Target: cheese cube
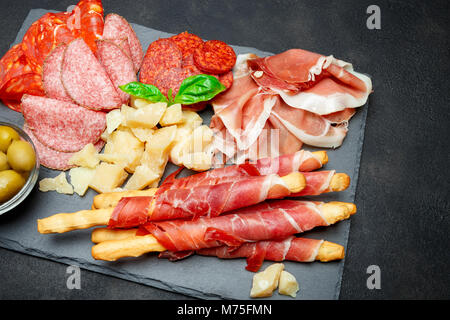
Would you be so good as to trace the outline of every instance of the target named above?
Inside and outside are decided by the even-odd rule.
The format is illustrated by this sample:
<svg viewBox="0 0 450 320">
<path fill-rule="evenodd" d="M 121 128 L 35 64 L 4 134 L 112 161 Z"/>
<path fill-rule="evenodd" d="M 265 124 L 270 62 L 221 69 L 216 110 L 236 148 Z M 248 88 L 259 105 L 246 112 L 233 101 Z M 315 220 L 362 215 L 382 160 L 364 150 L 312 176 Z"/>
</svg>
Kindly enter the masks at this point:
<svg viewBox="0 0 450 320">
<path fill-rule="evenodd" d="M 163 116 L 159 122 L 161 126 L 167 126 L 176 124 L 184 122 L 183 121 L 183 117 L 181 104 L 176 104 L 169 106 L 165 111 Z"/>
<path fill-rule="evenodd" d="M 279 281 L 281 273 L 284 269 L 284 264 L 280 263 L 274 263 L 261 272 L 257 273 L 253 276 L 253 283 L 252 288 L 250 293 L 250 297 L 254 298 L 259 297 L 268 297 L 272 296 L 273 291 L 277 288 Z"/>
<path fill-rule="evenodd" d="M 108 135 L 115 131 L 122 123 L 124 121 L 124 117 L 120 109 L 115 109 L 107 113 L 106 118 L 106 124 L 107 126 L 106 131 Z"/>
<path fill-rule="evenodd" d="M 98 154 L 96 149 L 92 143 L 86 145 L 83 149 L 77 152 L 69 159 L 68 164 L 70 165 L 74 165 L 82 167 L 91 168 L 95 168 L 98 164 L 99 163 Z"/>
<path fill-rule="evenodd" d="M 284 295 L 288 295 L 292 297 L 296 297 L 296 293 L 298 292 L 299 288 L 299 287 L 298 283 L 296 279 L 292 274 L 288 272 L 283 270 L 281 273 L 279 283 L 279 293 Z"/>
<path fill-rule="evenodd" d="M 115 164 L 110 164 L 103 162 L 98 165 L 90 182 L 88 186 L 100 193 L 111 192 L 116 188 L 122 185 L 126 179 L 128 175 L 123 166 Z"/>
<path fill-rule="evenodd" d="M 74 168 L 70 169 L 69 173 L 70 177 L 70 181 L 72 185 L 74 188 L 74 190 L 78 195 L 83 196 L 86 192 L 95 172 L 95 169 L 76 167 L 78 168 Z"/>
<path fill-rule="evenodd" d="M 124 113 L 125 113 L 125 122 L 126 126 L 130 127 L 135 127 L 152 128 L 156 127 L 156 126 L 161 119 L 167 107 L 167 103 L 152 103 L 137 109 L 131 108 L 127 109 Z"/>
<path fill-rule="evenodd" d="M 137 139 L 129 129 L 123 129 L 119 128 L 110 135 L 105 146 L 103 154 L 97 155 L 100 160 L 119 165 L 124 167 L 128 172 L 132 173 L 139 164 L 142 155 L 144 151 L 144 143 Z"/>
<path fill-rule="evenodd" d="M 124 188 L 126 190 L 141 190 L 155 182 L 159 181 L 161 175 L 159 170 L 156 172 L 149 168 L 145 165 L 140 165 L 136 167 L 135 171 L 126 184 Z"/>
<path fill-rule="evenodd" d="M 54 191 L 64 194 L 73 194 L 73 187 L 67 181 L 65 172 L 61 172 L 57 177 L 53 178 L 46 178 L 42 179 L 39 183 L 39 190 L 43 192 Z"/>
<path fill-rule="evenodd" d="M 140 140 L 140 141 L 145 143 L 145 142 L 149 141 L 155 130 L 156 129 L 143 128 L 137 127 L 135 128 L 130 128 L 135 137 Z"/>
</svg>

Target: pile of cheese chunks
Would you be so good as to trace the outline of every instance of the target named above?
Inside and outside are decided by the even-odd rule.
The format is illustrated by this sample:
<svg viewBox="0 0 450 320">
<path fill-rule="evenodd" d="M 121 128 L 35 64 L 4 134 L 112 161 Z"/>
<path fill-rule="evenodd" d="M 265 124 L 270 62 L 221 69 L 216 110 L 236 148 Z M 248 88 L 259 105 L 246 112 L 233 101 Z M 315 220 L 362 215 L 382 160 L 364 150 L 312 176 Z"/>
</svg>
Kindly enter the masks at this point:
<svg viewBox="0 0 450 320">
<path fill-rule="evenodd" d="M 132 99 L 130 105 L 124 105 L 119 109 L 112 110 L 106 115 L 107 127 L 101 137 L 106 143 L 102 153 L 98 153 L 92 144 L 87 145 L 70 159 L 69 164 L 76 166 L 69 171 L 71 185 L 77 194 L 84 195 L 89 187 L 100 193 L 128 190 L 140 190 L 149 187 L 156 187 L 163 176 L 168 161 L 195 171 L 203 171 L 211 168 L 213 155 L 212 141 L 213 137 L 212 131 L 207 125 L 203 125 L 203 120 L 196 112 L 183 110 L 180 104 L 168 105 L 164 103 L 151 103 L 142 99 Z M 71 193 L 66 179 L 60 175 L 57 181 L 42 181 L 44 185 L 57 182 L 60 190 Z M 53 190 L 59 191 L 56 185 Z"/>
<path fill-rule="evenodd" d="M 250 297 L 255 298 L 270 297 L 277 288 L 279 293 L 284 295 L 288 295 L 292 297 L 296 297 L 299 287 L 298 283 L 295 278 L 292 274 L 284 270 L 284 263 L 274 263 L 266 268 L 264 271 L 257 273 L 253 276 L 253 282 L 250 294 Z"/>
</svg>

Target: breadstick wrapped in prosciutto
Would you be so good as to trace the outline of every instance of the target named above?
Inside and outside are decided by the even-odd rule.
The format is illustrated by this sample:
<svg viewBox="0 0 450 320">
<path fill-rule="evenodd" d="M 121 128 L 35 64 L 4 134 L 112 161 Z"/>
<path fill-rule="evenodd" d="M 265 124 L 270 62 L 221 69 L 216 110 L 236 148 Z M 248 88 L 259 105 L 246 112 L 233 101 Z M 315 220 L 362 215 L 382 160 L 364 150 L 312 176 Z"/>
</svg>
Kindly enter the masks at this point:
<svg viewBox="0 0 450 320">
<path fill-rule="evenodd" d="M 246 269 L 253 272 L 257 272 L 260 268 L 264 260 L 276 261 L 278 262 L 286 260 L 300 262 L 310 262 L 318 260 L 324 262 L 343 259 L 345 254 L 344 247 L 338 244 L 326 241 L 292 236 L 282 240 L 268 240 L 245 243 L 236 248 L 225 246 L 212 248 L 208 248 L 197 250 L 196 253 L 200 255 L 211 256 L 215 256 L 222 259 L 247 258 L 247 264 Z"/>
<path fill-rule="evenodd" d="M 210 218 L 204 217 L 194 220 L 175 220 L 148 222 L 140 227 L 136 237 L 122 240 L 101 242 L 92 248 L 92 254 L 95 259 L 112 261 L 123 257 L 138 256 L 148 252 L 153 252 L 155 244 L 161 245 L 167 250 L 177 253 L 217 247 L 225 245 L 232 247 L 238 247 L 245 243 L 265 240 L 284 239 L 295 234 L 307 231 L 320 226 L 328 226 L 342 220 L 347 219 L 356 212 L 356 206 L 350 203 L 338 202 L 332 202 L 328 203 L 290 200 L 276 200 L 278 201 L 265 202 L 251 207 L 243 208 L 221 216 Z M 147 236 L 144 240 L 141 236 L 143 235 Z"/>
<path fill-rule="evenodd" d="M 238 247 L 220 246 L 222 247 L 206 248 L 195 251 L 196 254 L 207 256 L 215 256 L 222 259 L 247 258 L 247 264 L 246 269 L 253 272 L 257 272 L 265 260 L 276 261 L 283 261 L 310 262 L 317 261 L 326 262 L 343 259 L 345 255 L 345 251 L 344 247 L 338 244 L 326 241 L 292 236 L 279 240 L 266 240 L 244 243 Z M 114 230 L 106 228 L 98 228 L 93 230 L 92 235 L 92 242 L 98 243 L 115 240 L 124 240 L 128 239 L 135 240 L 138 229 Z M 173 259 L 174 256 L 176 260 L 181 256 L 175 253 L 168 251 L 161 245 L 155 242 L 155 238 L 150 235 L 145 235 L 140 238 L 146 245 L 147 250 L 160 253 L 157 257 Z M 188 256 L 191 252 L 182 252 L 182 257 Z"/>
<path fill-rule="evenodd" d="M 58 233 L 98 226 L 107 225 L 112 228 L 129 228 L 141 225 L 149 220 L 152 221 L 185 218 L 195 218 L 201 216 L 216 216 L 229 211 L 259 203 L 267 199 L 277 199 L 285 197 L 291 193 L 300 192 L 305 186 L 305 178 L 300 172 L 294 172 L 282 177 L 274 174 L 266 176 L 252 176 L 232 182 L 194 187 L 189 189 L 170 189 L 163 193 L 152 196 L 142 196 L 124 197 L 120 199 L 116 207 L 81 211 L 73 213 L 62 213 L 38 220 L 38 232 L 43 233 Z"/>
</svg>

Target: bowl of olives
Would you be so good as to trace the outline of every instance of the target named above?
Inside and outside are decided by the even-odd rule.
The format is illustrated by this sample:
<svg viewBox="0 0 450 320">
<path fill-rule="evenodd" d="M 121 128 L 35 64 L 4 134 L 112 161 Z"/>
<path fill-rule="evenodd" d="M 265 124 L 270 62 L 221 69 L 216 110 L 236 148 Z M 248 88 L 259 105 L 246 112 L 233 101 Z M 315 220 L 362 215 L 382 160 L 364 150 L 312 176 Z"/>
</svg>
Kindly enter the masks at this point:
<svg viewBox="0 0 450 320">
<path fill-rule="evenodd" d="M 0 121 L 0 215 L 12 209 L 22 202 L 27 197 L 34 187 L 37 181 L 39 173 L 39 161 L 36 149 L 30 137 L 20 128 L 12 124 Z"/>
</svg>

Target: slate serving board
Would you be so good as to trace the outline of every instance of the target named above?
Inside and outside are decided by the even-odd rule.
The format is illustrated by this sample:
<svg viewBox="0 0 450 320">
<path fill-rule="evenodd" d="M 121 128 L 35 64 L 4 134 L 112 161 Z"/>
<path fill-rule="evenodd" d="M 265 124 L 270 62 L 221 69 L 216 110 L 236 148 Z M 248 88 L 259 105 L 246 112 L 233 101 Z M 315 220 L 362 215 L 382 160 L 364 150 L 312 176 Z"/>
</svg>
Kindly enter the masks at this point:
<svg viewBox="0 0 450 320">
<path fill-rule="evenodd" d="M 55 192 L 41 193 L 37 185 L 26 200 L 12 211 L 0 216 L 0 246 L 5 248 L 71 265 L 76 265 L 81 268 L 202 299 L 248 299 L 252 281 L 253 273 L 245 271 L 246 259 L 223 260 L 212 257 L 194 256 L 178 262 L 170 262 L 164 259 L 159 259 L 153 254 L 112 262 L 96 261 L 91 256 L 91 248 L 93 244 L 90 240 L 91 230 L 79 230 L 64 234 L 42 235 L 37 232 L 36 220 L 61 212 L 72 212 L 89 208 L 96 193 L 91 189 L 83 198 L 76 195 L 63 195 Z M 344 192 L 322 195 L 311 199 L 323 201 L 337 201 L 354 202 L 368 105 L 367 104 L 358 111 L 349 123 L 349 132 L 342 146 L 335 150 L 328 150 L 329 162 L 325 169 L 335 169 L 339 172 L 346 172 L 352 179 L 350 187 Z M 339 295 L 342 273 L 345 260 L 337 262 L 323 263 L 318 262 L 306 263 L 285 262 L 285 269 L 296 277 L 301 287 L 295 299 L 337 299 Z M 346 246 L 350 225 L 350 219 L 326 228 L 321 228 L 302 234 L 303 236 L 335 242 Z M 154 40 L 171 36 L 170 34 L 132 23 L 144 49 Z M 13 44 L 20 42 L 30 24 L 50 10 L 34 9 L 29 12 Z M 23 126 L 23 118 L 21 114 L 2 106 L 0 110 L 0 120 Z M 252 52 L 262 57 L 271 54 L 253 48 L 233 46 L 237 54 Z M 46 177 L 55 177 L 59 172 L 42 167 L 40 173 L 39 180 Z M 208 125 L 213 112 L 209 109 L 199 113 Z M 271 299 L 293 299 L 275 292 Z M 170 164 L 166 168 L 165 176 L 174 171 L 176 167 Z M 264 263 L 262 269 L 273 263 L 268 261 Z"/>
</svg>

